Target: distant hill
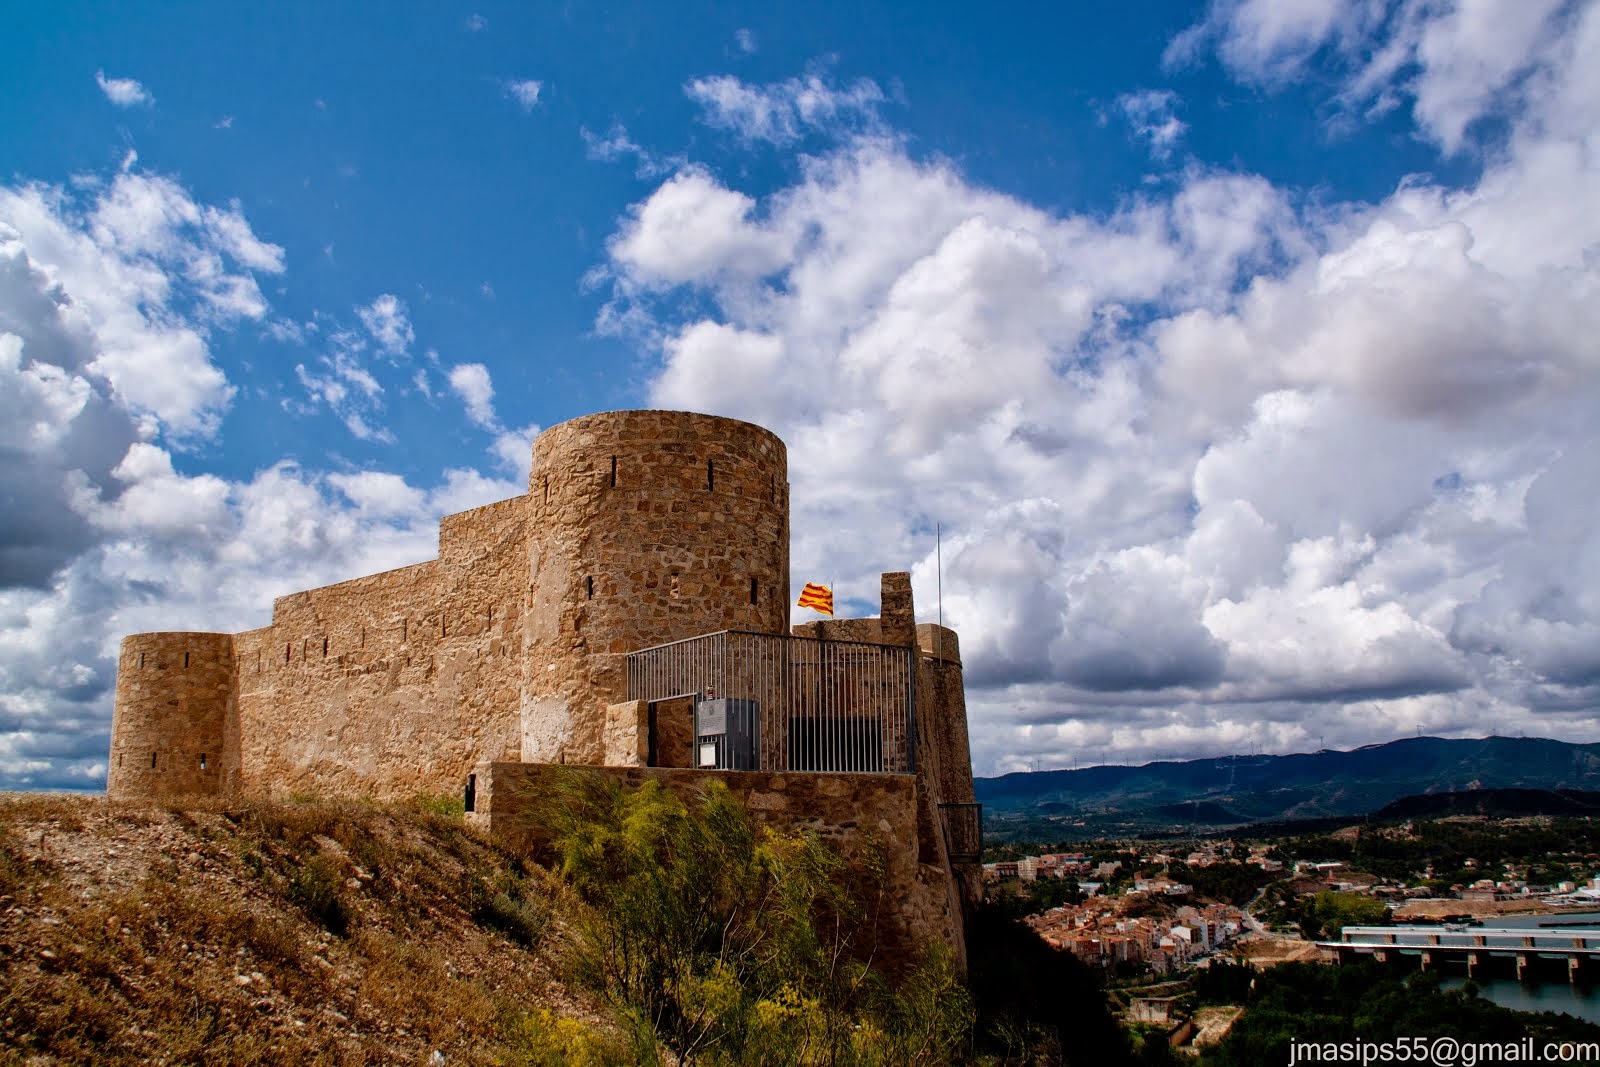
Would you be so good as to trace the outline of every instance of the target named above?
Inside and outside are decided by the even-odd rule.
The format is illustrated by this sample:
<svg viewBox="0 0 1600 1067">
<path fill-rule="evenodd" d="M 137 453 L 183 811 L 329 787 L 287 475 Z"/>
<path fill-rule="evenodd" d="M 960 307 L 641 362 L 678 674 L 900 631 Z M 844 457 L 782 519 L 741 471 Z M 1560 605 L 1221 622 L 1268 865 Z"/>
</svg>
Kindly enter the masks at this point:
<svg viewBox="0 0 1600 1067">
<path fill-rule="evenodd" d="M 1491 790 L 1600 791 L 1600 744 L 1575 744 L 1547 739 L 1495 737 L 1465 740 L 1419 737 L 1354 749 L 1279 756 L 1243 756 L 1014 774 L 976 780 L 977 799 L 985 805 L 986 825 L 995 836 L 1075 837 L 1257 822 L 1367 815 L 1405 797 L 1425 797 Z"/>
<path fill-rule="evenodd" d="M 1572 790 L 1502 789 L 1485 789 L 1460 792 L 1408 796 L 1392 802 L 1372 814 L 1372 818 L 1383 821 L 1409 819 L 1441 818 L 1459 815 L 1476 815 L 1506 818 L 1542 815 L 1577 817 L 1600 816 L 1600 792 Z"/>
</svg>

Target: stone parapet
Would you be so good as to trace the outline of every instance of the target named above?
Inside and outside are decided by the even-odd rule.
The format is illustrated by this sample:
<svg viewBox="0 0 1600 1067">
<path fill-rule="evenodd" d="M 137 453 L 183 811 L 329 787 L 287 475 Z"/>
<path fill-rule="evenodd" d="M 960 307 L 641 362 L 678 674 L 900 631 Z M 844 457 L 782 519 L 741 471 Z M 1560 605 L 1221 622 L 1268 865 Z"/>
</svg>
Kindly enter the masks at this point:
<svg viewBox="0 0 1600 1067">
<path fill-rule="evenodd" d="M 932 623 L 923 623 L 916 626 L 916 643 L 921 653 L 925 656 L 959 668 L 962 664 L 958 634 L 952 629 Z"/>
</svg>

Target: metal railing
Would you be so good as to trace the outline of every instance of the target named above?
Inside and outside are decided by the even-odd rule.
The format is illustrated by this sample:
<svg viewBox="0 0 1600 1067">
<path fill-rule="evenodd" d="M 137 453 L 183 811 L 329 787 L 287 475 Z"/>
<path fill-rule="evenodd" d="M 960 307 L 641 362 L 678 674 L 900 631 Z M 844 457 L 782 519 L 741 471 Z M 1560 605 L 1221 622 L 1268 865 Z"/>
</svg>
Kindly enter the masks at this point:
<svg viewBox="0 0 1600 1067">
<path fill-rule="evenodd" d="M 982 840 L 982 805 L 975 803 L 941 803 L 939 807 L 943 823 L 947 851 L 950 863 L 977 863 L 981 861 L 983 845 Z"/>
<path fill-rule="evenodd" d="M 698 702 L 719 698 L 755 702 L 759 727 L 751 732 L 755 763 L 761 770 L 784 771 L 913 773 L 915 768 L 914 661 L 910 647 L 723 630 L 637 651 L 627 657 L 627 700 L 657 701 L 690 696 Z M 715 766 L 728 766 L 725 746 L 718 747 Z"/>
</svg>

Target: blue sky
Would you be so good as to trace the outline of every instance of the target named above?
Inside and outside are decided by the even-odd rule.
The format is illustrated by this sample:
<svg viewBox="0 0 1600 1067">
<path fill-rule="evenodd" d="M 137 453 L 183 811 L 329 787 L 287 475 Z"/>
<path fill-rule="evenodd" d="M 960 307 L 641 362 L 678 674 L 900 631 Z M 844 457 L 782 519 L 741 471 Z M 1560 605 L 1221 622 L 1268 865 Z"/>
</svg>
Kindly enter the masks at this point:
<svg viewBox="0 0 1600 1067">
<path fill-rule="evenodd" d="M 116 640 L 127 631 L 261 626 L 274 595 L 431 556 L 437 516 L 521 491 L 532 433 L 569 417 L 621 406 L 683 407 L 748 418 L 778 430 L 792 450 L 796 583 L 834 576 L 856 611 L 872 610 L 878 570 L 912 568 L 923 613 L 934 612 L 933 524 L 944 526 L 944 615 L 964 632 L 977 771 L 1365 743 L 1420 731 L 1461 737 L 1497 731 L 1600 740 L 1600 357 L 1600 181 L 1596 181 L 1600 5 L 1569 0 L 1213 0 L 1212 4 L 1063 5 L 1010 19 L 967 5 L 544 9 L 515 5 L 337 7 L 35 5 L 0 17 L 0 499 L 0 786 L 92 787 L 103 780 Z"/>
</svg>

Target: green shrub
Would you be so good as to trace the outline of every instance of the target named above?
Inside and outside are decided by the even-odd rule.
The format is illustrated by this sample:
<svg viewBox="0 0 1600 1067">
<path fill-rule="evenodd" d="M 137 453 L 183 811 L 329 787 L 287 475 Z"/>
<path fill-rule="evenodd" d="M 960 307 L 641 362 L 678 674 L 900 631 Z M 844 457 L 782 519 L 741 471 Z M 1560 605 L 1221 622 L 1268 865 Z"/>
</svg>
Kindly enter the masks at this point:
<svg viewBox="0 0 1600 1067">
<path fill-rule="evenodd" d="M 502 890 L 484 894 L 473 910 L 473 919 L 481 926 L 499 931 L 527 949 L 537 947 L 546 929 L 550 916 L 548 905 L 536 897 L 525 896 L 519 892 Z"/>
<path fill-rule="evenodd" d="M 881 860 L 850 865 L 814 835 L 759 829 L 722 783 L 713 782 L 691 808 L 652 781 L 629 793 L 607 778 L 575 772 L 565 776 L 540 803 L 540 821 L 550 827 L 558 872 L 570 888 L 571 965 L 575 979 L 607 998 L 624 1032 L 639 1036 L 635 1056 L 649 1062 L 663 1045 L 679 1063 L 828 1064 L 948 1063 L 967 1046 L 973 1007 L 946 954 L 934 953 L 896 986 L 869 965 L 877 940 L 875 916 L 866 903 L 881 892 Z"/>
<path fill-rule="evenodd" d="M 341 936 L 347 931 L 351 915 L 341 895 L 343 876 L 341 864 L 331 856 L 318 852 L 290 871 L 288 878 L 287 898 L 331 933 Z"/>
</svg>

